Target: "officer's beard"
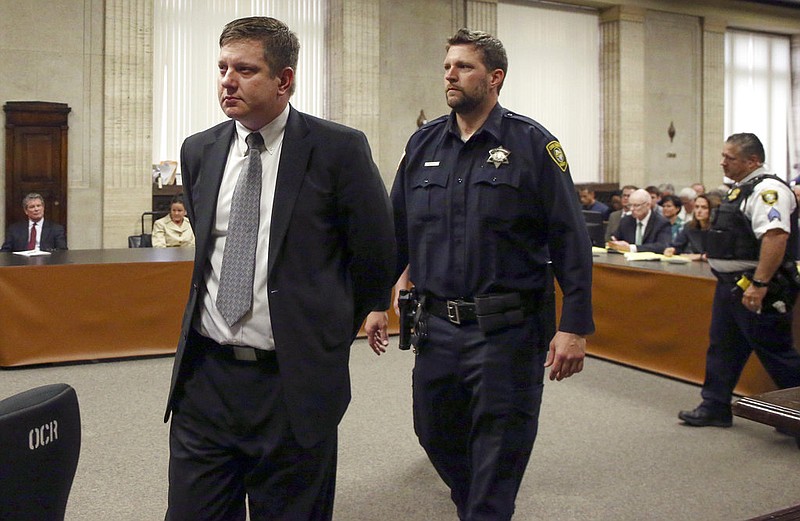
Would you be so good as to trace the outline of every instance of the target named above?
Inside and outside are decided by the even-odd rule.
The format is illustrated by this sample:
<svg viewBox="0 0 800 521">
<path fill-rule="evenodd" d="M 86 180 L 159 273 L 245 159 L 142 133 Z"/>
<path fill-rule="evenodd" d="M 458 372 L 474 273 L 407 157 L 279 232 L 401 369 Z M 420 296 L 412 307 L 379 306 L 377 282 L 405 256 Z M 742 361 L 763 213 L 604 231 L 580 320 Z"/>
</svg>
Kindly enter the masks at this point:
<svg viewBox="0 0 800 521">
<path fill-rule="evenodd" d="M 468 114 L 473 112 L 484 103 L 488 95 L 489 82 L 483 82 L 476 87 L 475 91 L 469 93 L 463 90 L 459 90 L 462 96 L 454 97 L 447 97 L 447 104 L 458 114 Z"/>
</svg>

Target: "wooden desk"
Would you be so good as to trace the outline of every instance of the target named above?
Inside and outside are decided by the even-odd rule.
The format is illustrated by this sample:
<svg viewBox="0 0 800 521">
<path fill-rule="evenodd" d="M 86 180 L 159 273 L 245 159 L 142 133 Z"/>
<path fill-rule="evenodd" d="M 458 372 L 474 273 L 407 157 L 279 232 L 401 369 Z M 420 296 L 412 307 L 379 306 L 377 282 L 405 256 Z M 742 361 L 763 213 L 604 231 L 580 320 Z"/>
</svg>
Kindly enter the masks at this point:
<svg viewBox="0 0 800 521">
<path fill-rule="evenodd" d="M 587 339 L 587 352 L 595 356 L 701 385 L 705 374 L 705 357 L 709 342 L 708 333 L 710 322 L 715 280 L 707 263 L 673 264 L 655 261 L 627 262 L 622 255 L 609 253 L 594 257 L 593 280 L 593 307 L 596 333 Z M 742 395 L 757 394 L 777 389 L 756 357 L 752 356 L 746 365 L 735 392 Z M 795 309 L 795 327 L 798 322 L 798 305 Z"/>
<path fill-rule="evenodd" d="M 56 252 L 49 256 L 27 258 L 9 253 L 0 253 L 0 295 L 3 310 L 0 316 L 0 367 L 174 353 L 180 331 L 180 322 L 188 296 L 194 253 L 194 249 L 161 249 L 75 250 Z"/>
</svg>

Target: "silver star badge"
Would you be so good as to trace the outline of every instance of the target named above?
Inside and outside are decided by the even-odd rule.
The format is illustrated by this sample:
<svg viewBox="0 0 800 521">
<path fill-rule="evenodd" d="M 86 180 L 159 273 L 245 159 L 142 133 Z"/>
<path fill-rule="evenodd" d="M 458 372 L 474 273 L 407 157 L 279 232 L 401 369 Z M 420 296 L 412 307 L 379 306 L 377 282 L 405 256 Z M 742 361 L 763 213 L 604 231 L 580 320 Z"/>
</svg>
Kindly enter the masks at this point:
<svg viewBox="0 0 800 521">
<path fill-rule="evenodd" d="M 502 164 L 509 164 L 508 157 L 511 153 L 510 151 L 500 146 L 489 151 L 489 158 L 487 159 L 487 163 L 493 163 L 496 169 Z"/>
</svg>

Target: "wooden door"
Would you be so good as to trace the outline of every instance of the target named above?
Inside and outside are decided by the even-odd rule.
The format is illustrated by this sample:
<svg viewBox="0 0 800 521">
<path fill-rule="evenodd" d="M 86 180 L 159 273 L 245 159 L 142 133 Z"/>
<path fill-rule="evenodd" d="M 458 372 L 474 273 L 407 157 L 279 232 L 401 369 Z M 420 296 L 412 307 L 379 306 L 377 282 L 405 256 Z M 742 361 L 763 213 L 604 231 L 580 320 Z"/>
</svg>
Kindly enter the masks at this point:
<svg viewBox="0 0 800 521">
<path fill-rule="evenodd" d="M 41 193 L 45 201 L 45 219 L 62 224 L 66 229 L 67 221 L 67 184 L 68 114 L 71 110 L 66 104 L 45 102 L 7 102 L 4 106 L 6 117 L 6 225 L 26 219 L 22 206 L 22 197 L 31 192 Z"/>
</svg>

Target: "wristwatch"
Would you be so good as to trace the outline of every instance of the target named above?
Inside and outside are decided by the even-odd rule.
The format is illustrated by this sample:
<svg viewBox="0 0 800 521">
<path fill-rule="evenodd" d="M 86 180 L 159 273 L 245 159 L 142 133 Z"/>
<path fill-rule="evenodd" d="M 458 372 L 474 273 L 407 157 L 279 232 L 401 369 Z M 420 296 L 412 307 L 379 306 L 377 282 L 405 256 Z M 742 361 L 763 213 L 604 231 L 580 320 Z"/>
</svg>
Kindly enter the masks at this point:
<svg viewBox="0 0 800 521">
<path fill-rule="evenodd" d="M 768 286 L 769 285 L 769 281 L 763 281 L 753 278 L 751 281 L 752 285 L 757 288 L 763 288 Z"/>
</svg>

